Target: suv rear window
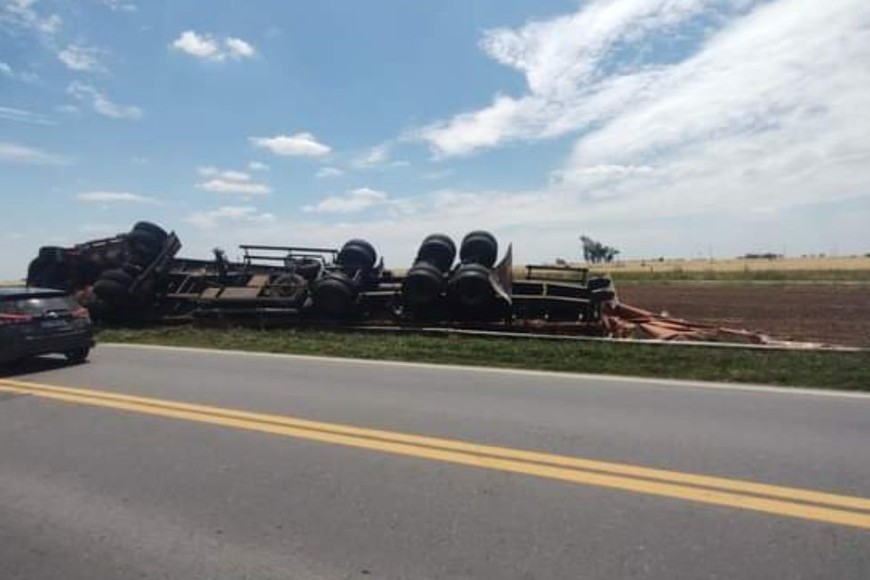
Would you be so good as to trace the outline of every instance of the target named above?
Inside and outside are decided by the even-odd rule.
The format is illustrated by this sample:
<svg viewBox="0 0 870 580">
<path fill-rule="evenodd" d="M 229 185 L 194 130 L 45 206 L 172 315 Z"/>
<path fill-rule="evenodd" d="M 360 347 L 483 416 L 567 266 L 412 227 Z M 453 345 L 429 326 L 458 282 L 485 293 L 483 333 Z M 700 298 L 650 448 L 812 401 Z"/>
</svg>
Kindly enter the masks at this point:
<svg viewBox="0 0 870 580">
<path fill-rule="evenodd" d="M 40 315 L 48 311 L 69 310 L 75 310 L 79 306 L 71 297 L 63 296 L 38 296 L 36 297 L 23 297 L 4 300 L 0 300 L 0 313 L 15 313 L 35 315 Z"/>
</svg>

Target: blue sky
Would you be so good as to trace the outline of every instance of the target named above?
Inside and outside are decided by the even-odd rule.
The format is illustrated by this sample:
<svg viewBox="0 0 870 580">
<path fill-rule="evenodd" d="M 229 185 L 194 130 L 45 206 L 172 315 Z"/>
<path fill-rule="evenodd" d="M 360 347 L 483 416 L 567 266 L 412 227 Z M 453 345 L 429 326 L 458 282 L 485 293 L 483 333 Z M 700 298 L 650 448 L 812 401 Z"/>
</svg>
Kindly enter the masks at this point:
<svg viewBox="0 0 870 580">
<path fill-rule="evenodd" d="M 72 243 L 125 230 L 137 219 L 151 219 L 179 232 L 187 255 L 201 256 L 217 245 L 232 251 L 238 243 L 339 244 L 351 237 L 367 237 L 396 267 L 407 264 L 424 235 L 439 230 L 459 237 L 470 229 L 491 228 L 523 261 L 578 257 L 577 236 L 584 232 L 621 248 L 628 257 L 734 255 L 752 251 L 853 253 L 870 251 L 870 116 L 863 114 L 870 97 L 870 5 L 864 0 L 643 0 L 537 1 L 497 0 L 261 2 L 108 0 L 0 0 L 0 157 L 2 217 L 0 279 L 20 275 L 40 244 Z"/>
</svg>

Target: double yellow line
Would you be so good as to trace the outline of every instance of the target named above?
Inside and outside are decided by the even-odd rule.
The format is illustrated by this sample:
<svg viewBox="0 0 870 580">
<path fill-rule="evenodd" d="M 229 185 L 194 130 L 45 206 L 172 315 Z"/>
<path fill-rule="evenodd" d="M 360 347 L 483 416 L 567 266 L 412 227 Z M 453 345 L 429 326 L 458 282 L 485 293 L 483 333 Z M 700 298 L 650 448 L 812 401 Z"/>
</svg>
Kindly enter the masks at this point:
<svg viewBox="0 0 870 580">
<path fill-rule="evenodd" d="M 595 486 L 829 523 L 870 530 L 870 499 L 745 481 L 493 446 L 308 420 L 107 392 L 0 379 L 0 391 L 30 395 L 52 400 L 209 424 L 474 467 L 534 476 L 577 484 Z"/>
</svg>

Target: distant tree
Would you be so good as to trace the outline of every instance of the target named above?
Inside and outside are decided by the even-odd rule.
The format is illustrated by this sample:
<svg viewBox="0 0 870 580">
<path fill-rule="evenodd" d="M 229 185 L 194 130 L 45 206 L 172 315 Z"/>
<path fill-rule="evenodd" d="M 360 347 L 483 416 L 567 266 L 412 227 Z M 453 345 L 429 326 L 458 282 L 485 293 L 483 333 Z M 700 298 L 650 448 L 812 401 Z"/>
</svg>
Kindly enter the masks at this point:
<svg viewBox="0 0 870 580">
<path fill-rule="evenodd" d="M 618 249 L 605 245 L 598 241 L 592 239 L 585 235 L 580 237 L 584 259 L 587 263 L 611 263 L 620 252 Z"/>
</svg>

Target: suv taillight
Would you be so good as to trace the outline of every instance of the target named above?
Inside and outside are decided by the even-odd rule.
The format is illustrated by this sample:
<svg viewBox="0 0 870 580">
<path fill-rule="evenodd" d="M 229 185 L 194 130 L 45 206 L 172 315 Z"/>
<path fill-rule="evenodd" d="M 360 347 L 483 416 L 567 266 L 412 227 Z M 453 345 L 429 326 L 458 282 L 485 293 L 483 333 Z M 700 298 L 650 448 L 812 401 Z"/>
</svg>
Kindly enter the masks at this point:
<svg viewBox="0 0 870 580">
<path fill-rule="evenodd" d="M 0 326 L 7 326 L 27 323 L 33 321 L 33 316 L 28 314 L 10 313 L 0 313 Z"/>
</svg>

